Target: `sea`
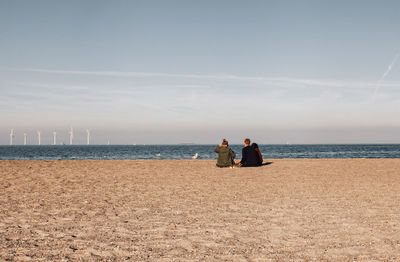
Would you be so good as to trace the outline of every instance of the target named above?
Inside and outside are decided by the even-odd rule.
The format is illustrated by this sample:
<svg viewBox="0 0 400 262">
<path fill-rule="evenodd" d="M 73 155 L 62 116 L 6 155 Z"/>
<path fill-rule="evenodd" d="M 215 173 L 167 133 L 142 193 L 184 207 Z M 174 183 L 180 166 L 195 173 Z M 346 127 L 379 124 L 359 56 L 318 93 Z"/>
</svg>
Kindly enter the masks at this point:
<svg viewBox="0 0 400 262">
<path fill-rule="evenodd" d="M 217 155 L 213 152 L 216 145 L 57 145 L 53 146 L 49 145 L 23 145 L 15 145 L 11 146 L 0 146 L 0 160 L 122 160 L 155 159 L 190 159 L 197 153 L 199 159 L 215 159 Z M 259 145 L 264 159 L 277 159 L 288 158 L 293 159 L 300 158 L 315 158 L 319 159 L 324 158 L 400 158 L 400 144 L 331 144 L 295 145 L 266 145 Z M 242 145 L 229 145 L 236 154 L 237 159 L 241 158 L 241 153 Z"/>
</svg>

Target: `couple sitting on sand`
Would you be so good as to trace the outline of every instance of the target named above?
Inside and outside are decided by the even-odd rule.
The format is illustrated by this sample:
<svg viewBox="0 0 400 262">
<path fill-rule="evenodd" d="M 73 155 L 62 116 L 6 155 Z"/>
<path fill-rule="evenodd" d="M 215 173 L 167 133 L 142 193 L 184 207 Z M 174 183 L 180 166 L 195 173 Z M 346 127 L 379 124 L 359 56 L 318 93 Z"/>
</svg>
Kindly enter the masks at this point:
<svg viewBox="0 0 400 262">
<path fill-rule="evenodd" d="M 229 148 L 227 139 L 223 139 L 222 144 L 221 144 L 215 148 L 214 152 L 218 153 L 217 166 L 220 167 L 250 167 L 261 166 L 263 161 L 262 155 L 256 143 L 250 144 L 250 139 L 246 138 L 244 141 L 244 147 L 242 150 L 242 158 L 240 162 L 235 163 L 234 159 L 236 155 L 231 148 Z"/>
</svg>

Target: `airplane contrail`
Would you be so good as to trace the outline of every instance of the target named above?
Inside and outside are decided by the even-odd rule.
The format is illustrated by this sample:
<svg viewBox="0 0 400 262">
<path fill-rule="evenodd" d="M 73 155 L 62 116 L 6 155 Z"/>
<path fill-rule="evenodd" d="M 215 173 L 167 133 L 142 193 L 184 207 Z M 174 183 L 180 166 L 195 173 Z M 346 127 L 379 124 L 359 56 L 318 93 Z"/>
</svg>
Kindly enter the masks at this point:
<svg viewBox="0 0 400 262">
<path fill-rule="evenodd" d="M 378 91 L 381 85 L 381 84 L 384 80 L 389 74 L 397 60 L 399 56 L 399 53 L 397 53 L 390 65 L 389 65 L 387 69 L 377 83 L 377 85 L 374 91 L 373 99 L 375 102 L 375 98 Z"/>
</svg>

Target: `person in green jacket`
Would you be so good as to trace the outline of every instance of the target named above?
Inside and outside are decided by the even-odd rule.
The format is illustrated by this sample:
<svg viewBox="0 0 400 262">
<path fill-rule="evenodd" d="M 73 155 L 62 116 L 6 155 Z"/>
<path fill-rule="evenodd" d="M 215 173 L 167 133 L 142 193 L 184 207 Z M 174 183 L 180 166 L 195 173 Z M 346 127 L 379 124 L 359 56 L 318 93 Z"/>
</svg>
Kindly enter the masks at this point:
<svg viewBox="0 0 400 262">
<path fill-rule="evenodd" d="M 221 167 L 231 167 L 235 165 L 234 159 L 236 155 L 228 145 L 228 141 L 225 139 L 223 139 L 222 144 L 221 144 L 215 148 L 214 153 L 215 151 L 218 155 L 217 162 L 216 166 Z"/>
</svg>

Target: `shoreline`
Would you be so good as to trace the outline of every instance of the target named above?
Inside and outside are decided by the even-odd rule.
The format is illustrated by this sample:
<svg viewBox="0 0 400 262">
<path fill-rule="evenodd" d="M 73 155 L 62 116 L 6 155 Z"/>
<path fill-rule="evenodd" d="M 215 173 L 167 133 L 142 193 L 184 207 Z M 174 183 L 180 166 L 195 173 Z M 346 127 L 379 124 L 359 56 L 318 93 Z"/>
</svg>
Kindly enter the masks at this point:
<svg viewBox="0 0 400 262">
<path fill-rule="evenodd" d="M 158 162 L 163 161 L 167 162 L 170 161 L 177 162 L 181 161 L 196 162 L 215 162 L 216 164 L 216 159 L 46 159 L 36 159 L 38 160 L 32 159 L 0 159 L 0 163 L 5 162 L 46 162 L 79 161 L 100 162 L 104 161 L 108 162 L 117 161 L 122 161 L 126 162 L 133 161 L 141 161 L 150 162 L 154 161 Z M 369 160 L 373 161 L 384 160 L 400 160 L 400 158 L 268 158 L 264 158 L 264 161 L 262 167 L 267 163 L 274 161 L 303 161 L 301 160 L 308 161 L 348 161 L 355 160 L 353 161 L 364 160 Z M 237 161 L 241 159 L 239 158 L 234 160 Z"/>
<path fill-rule="evenodd" d="M 203 158 L 193 159 L 189 158 L 175 159 L 161 159 L 163 158 L 157 159 L 0 159 L 0 161 L 56 161 L 212 161 L 217 159 L 216 157 L 214 158 Z M 400 158 L 371 158 L 365 157 L 349 158 L 351 157 L 343 158 L 266 158 L 263 156 L 264 159 L 271 160 L 400 160 Z M 240 160 L 240 158 L 235 158 L 235 160 Z"/>
</svg>

